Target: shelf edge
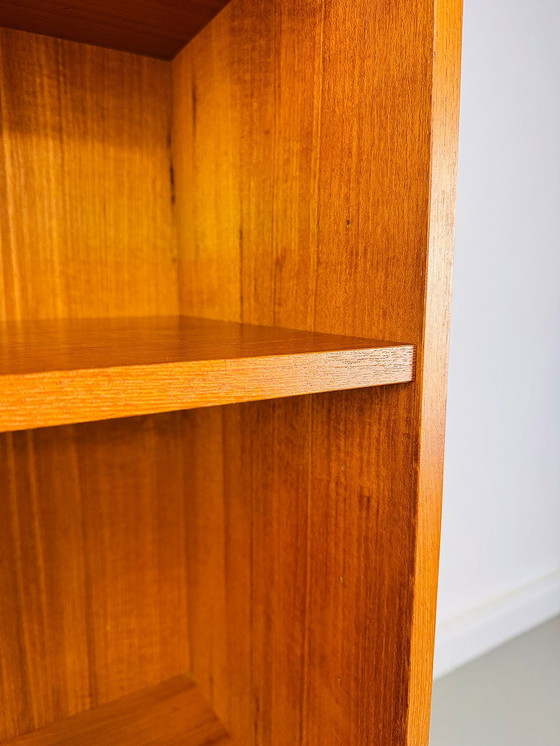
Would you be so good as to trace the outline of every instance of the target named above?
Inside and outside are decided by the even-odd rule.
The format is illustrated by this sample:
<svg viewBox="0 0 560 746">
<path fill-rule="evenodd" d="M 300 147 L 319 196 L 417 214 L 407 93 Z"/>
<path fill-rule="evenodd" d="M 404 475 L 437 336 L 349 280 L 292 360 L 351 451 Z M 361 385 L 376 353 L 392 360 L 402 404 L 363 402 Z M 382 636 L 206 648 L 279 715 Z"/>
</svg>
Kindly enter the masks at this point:
<svg viewBox="0 0 560 746">
<path fill-rule="evenodd" d="M 408 382 L 414 380 L 414 345 L 397 346 L 229 359 L 31 373 L 0 376 L 0 396 L 3 404 L 0 413 L 0 432 L 93 421 L 301 395 Z"/>
</svg>

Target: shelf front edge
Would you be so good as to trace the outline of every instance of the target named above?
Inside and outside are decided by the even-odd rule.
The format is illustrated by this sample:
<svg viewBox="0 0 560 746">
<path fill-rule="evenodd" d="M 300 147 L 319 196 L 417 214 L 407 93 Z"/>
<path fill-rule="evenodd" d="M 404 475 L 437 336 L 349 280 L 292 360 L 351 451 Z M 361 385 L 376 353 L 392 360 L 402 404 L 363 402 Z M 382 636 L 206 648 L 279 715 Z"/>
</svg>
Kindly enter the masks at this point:
<svg viewBox="0 0 560 746">
<path fill-rule="evenodd" d="M 414 345 L 397 345 L 383 347 L 230 359 L 32 373 L 0 376 L 0 432 L 93 421 L 244 402 L 408 382 L 414 380 Z"/>
</svg>

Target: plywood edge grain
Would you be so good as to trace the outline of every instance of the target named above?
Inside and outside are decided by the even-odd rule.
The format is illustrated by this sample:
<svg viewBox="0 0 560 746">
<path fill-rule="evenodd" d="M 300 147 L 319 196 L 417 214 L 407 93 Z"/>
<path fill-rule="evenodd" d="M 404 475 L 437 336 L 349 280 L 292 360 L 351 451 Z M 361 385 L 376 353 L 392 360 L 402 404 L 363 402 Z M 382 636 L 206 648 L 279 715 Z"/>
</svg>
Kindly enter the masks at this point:
<svg viewBox="0 0 560 746">
<path fill-rule="evenodd" d="M 414 348 L 411 344 L 396 346 L 197 361 L 75 370 L 53 371 L 0 376 L 0 396 L 2 400 L 0 415 L 0 432 L 91 421 L 323 392 L 409 382 L 414 378 Z"/>
<path fill-rule="evenodd" d="M 156 744 L 160 746 L 178 746 L 183 743 L 192 746 L 226 746 L 232 742 L 223 726 L 216 717 L 210 706 L 187 676 L 178 676 L 165 682 L 69 718 L 54 723 L 41 729 L 4 742 L 5 746 L 120 746 L 145 746 Z"/>
</svg>

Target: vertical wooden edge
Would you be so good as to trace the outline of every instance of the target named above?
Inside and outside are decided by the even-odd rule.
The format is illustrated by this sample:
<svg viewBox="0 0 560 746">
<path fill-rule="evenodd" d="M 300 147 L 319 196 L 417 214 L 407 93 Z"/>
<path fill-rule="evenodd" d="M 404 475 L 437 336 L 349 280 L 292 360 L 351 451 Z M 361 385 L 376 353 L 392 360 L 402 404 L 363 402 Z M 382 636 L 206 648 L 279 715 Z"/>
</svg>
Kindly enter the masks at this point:
<svg viewBox="0 0 560 746">
<path fill-rule="evenodd" d="M 412 746 L 428 745 L 429 737 L 438 571 L 445 428 L 448 349 L 457 164 L 461 54 L 462 0 L 434 0 L 434 27 L 430 196 L 426 298 L 424 325 L 424 345 L 420 347 L 417 371 L 421 387 L 421 418 L 415 554 L 413 581 L 413 615 L 412 619 L 407 724 L 407 745 Z"/>
</svg>

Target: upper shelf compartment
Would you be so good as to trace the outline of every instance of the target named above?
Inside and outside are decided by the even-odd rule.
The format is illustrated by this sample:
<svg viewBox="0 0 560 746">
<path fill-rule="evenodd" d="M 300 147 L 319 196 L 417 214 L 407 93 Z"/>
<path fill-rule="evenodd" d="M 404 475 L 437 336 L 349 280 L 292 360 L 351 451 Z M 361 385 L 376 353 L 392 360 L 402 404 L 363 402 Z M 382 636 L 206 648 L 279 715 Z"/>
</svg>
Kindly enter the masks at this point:
<svg viewBox="0 0 560 746">
<path fill-rule="evenodd" d="M 1 0 L 0 5 L 0 26 L 141 54 L 164 59 L 172 59 L 181 48 L 189 41 L 227 4 L 228 0 L 118 0 Z"/>
<path fill-rule="evenodd" d="M 157 318 L 8 322 L 0 325 L 0 431 L 8 431 L 282 397 L 411 381 L 413 377 L 414 346 L 386 343 L 365 339 L 185 317 Z"/>
</svg>

